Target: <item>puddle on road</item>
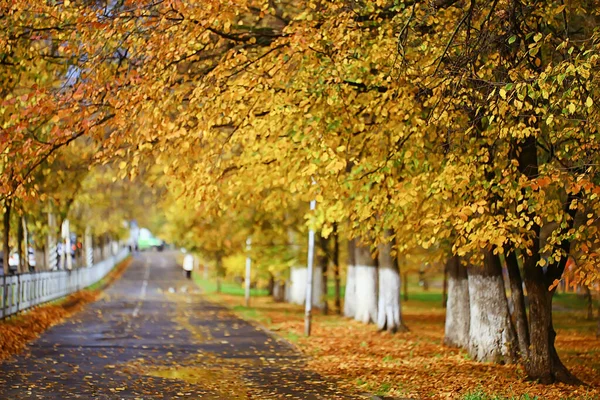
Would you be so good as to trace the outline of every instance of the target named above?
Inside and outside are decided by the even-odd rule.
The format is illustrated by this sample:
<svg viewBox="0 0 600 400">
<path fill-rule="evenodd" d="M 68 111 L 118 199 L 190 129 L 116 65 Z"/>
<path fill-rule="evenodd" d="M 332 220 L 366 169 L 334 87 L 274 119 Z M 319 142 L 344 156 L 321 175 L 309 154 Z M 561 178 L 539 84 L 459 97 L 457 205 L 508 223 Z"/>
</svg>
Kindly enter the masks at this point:
<svg viewBox="0 0 600 400">
<path fill-rule="evenodd" d="M 248 394 L 242 382 L 236 377 L 224 370 L 199 368 L 200 367 L 187 367 L 181 366 L 173 368 L 162 368 L 144 371 L 144 375 L 172 380 L 182 381 L 192 385 L 196 385 L 213 392 L 217 394 L 222 398 L 235 399 L 244 399 L 248 398 Z"/>
</svg>

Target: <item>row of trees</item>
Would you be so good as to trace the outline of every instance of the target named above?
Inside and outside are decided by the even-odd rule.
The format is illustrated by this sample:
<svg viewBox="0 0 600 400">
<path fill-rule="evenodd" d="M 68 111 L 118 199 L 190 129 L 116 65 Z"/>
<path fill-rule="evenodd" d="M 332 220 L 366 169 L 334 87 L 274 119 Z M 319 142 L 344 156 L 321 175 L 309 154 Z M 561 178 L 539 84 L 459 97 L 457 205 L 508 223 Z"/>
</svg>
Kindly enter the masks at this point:
<svg viewBox="0 0 600 400">
<path fill-rule="evenodd" d="M 164 141 L 189 150 L 186 158 L 168 166 L 170 174 L 185 183 L 185 204 L 202 206 L 202 213 L 226 218 L 216 225 L 245 222 L 251 228 L 257 223 L 238 212 L 259 208 L 270 221 L 285 221 L 285 215 L 307 215 L 308 223 L 327 237 L 337 223 L 350 241 L 346 315 L 393 330 L 402 328 L 399 300 L 400 277 L 393 257 L 435 247 L 435 255 L 449 259 L 450 279 L 447 343 L 464 347 L 480 361 L 524 362 L 529 376 L 544 382 L 577 382 L 561 363 L 554 348 L 555 333 L 552 323 L 552 297 L 570 254 L 577 259 L 579 278 L 588 285 L 597 279 L 598 144 L 596 123 L 597 11 L 592 4 L 553 2 L 385 2 L 362 4 L 343 2 L 307 3 L 305 8 L 272 2 L 257 11 L 249 1 L 245 12 L 226 13 L 222 4 L 219 21 L 212 19 L 204 40 L 206 46 L 230 45 L 231 49 L 207 75 L 196 76 L 196 87 L 175 98 L 181 112 L 172 118 L 179 135 Z M 501 273 L 501 259 L 506 260 L 514 312 L 510 314 Z M 181 10 L 180 31 L 197 33 L 187 22 L 185 10 Z M 316 213 L 308 213 L 306 204 L 314 198 L 319 205 Z M 529 302 L 529 314 L 525 313 L 524 285 Z M 284 231 L 279 239 L 293 245 Z"/>
<path fill-rule="evenodd" d="M 0 199 L 4 213 L 3 235 L 4 268 L 7 273 L 9 255 L 16 249 L 22 264 L 20 269 L 25 270 L 25 248 L 30 244 L 47 254 L 59 239 L 62 221 L 70 219 L 72 231 L 80 237 L 87 233 L 94 237 L 94 246 L 102 248 L 109 238 L 125 238 L 128 233 L 125 223 L 133 219 L 152 225 L 148 212 L 161 192 L 147 185 L 147 181 L 154 182 L 155 173 L 148 169 L 143 170 L 144 179 L 136 180 L 136 174 L 125 173 L 124 157 L 131 153 L 120 128 L 132 124 L 130 109 L 116 98 L 132 83 L 121 72 L 124 48 L 120 48 L 119 35 L 98 29 L 118 15 L 113 13 L 114 7 L 125 7 L 124 2 L 44 2 L 33 4 L 24 0 L 0 4 L 0 77 L 2 81 L 0 109 Z M 37 264 L 45 264 L 38 257 Z M 133 156 L 130 163 L 137 165 Z"/>
<path fill-rule="evenodd" d="M 553 345 L 552 296 L 570 254 L 577 260 L 579 280 L 588 285 L 597 280 L 598 157 L 598 7 L 594 2 L 509 0 L 486 2 L 445 0 L 316 1 L 250 0 L 237 2 L 139 1 L 49 1 L 32 7 L 18 2 L 0 14 L 4 26 L 1 40 L 10 51 L 2 54 L 3 77 L 13 83 L 1 108 L 5 128 L 3 188 L 7 199 L 24 195 L 25 187 L 35 187 L 27 168 L 81 135 L 101 144 L 94 159 L 119 163 L 121 178 L 134 177 L 148 160 L 167 177 L 172 235 L 215 257 L 219 269 L 223 256 L 252 236 L 255 250 L 262 249 L 275 276 L 290 267 L 302 265 L 302 230 L 312 226 L 326 239 L 333 233 L 349 242 L 346 315 L 393 330 L 402 329 L 399 296 L 400 277 L 394 259 L 425 253 L 450 262 L 448 324 L 462 327 L 460 337 L 447 337 L 447 343 L 466 347 L 476 359 L 524 363 L 529 376 L 544 382 L 576 382 L 559 360 Z M 501 257 L 507 263 L 514 313 L 509 314 L 500 268 Z M 525 313 L 523 282 L 529 302 L 529 314 Z M 309 212 L 308 201 L 317 200 L 316 212 Z"/>
</svg>

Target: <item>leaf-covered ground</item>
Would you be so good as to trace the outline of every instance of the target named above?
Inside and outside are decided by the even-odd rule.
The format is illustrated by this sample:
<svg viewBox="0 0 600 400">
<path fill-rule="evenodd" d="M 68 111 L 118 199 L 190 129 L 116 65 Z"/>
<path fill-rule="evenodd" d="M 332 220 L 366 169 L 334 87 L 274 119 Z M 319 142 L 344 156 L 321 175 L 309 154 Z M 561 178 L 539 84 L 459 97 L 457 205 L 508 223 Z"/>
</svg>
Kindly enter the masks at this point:
<svg viewBox="0 0 600 400">
<path fill-rule="evenodd" d="M 65 298 L 36 307 L 26 312 L 8 318 L 0 323 L 0 361 L 22 351 L 28 343 L 37 338 L 50 327 L 57 324 L 78 311 L 85 305 L 96 300 L 102 294 L 102 290 L 120 277 L 132 260 L 127 259 L 110 272 L 104 279 L 88 288 L 75 293 Z"/>
<path fill-rule="evenodd" d="M 243 317 L 258 321 L 297 345 L 302 351 L 311 356 L 309 367 L 320 374 L 341 380 L 347 387 L 362 393 L 366 392 L 398 397 L 443 399 L 448 398 L 494 398 L 587 399 L 600 398 L 600 342 L 588 328 L 594 323 L 582 323 L 583 316 L 579 313 L 556 313 L 557 326 L 566 327 L 558 330 L 557 347 L 563 361 L 575 374 L 590 386 L 584 387 L 573 387 L 560 384 L 548 386 L 526 381 L 522 367 L 511 365 L 503 366 L 472 361 L 464 351 L 443 346 L 444 310 L 427 302 L 409 301 L 404 305 L 404 317 L 410 331 L 393 335 L 383 332 L 378 332 L 375 326 L 362 324 L 339 316 L 315 314 L 312 337 L 306 338 L 303 334 L 303 307 L 274 302 L 268 297 L 253 298 L 250 309 L 243 306 L 243 298 L 231 295 L 213 295 L 219 300 L 229 305 Z"/>
</svg>

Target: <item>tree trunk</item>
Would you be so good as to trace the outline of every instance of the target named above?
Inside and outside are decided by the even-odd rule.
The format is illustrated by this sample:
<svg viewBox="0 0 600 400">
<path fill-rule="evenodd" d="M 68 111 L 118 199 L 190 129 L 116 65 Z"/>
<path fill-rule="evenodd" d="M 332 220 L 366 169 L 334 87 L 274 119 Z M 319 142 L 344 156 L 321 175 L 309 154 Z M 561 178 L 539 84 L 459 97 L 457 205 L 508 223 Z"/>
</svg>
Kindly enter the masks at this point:
<svg viewBox="0 0 600 400">
<path fill-rule="evenodd" d="M 307 272 L 307 267 L 302 267 L 294 266 L 290 268 L 289 297 L 287 301 L 291 303 L 300 305 L 305 304 L 306 296 Z"/>
<path fill-rule="evenodd" d="M 512 363 L 516 361 L 516 339 L 509 313 L 500 261 L 497 255 L 493 254 L 491 250 L 484 250 L 484 260 L 482 266 L 469 266 L 467 270 L 468 274 L 469 299 L 470 303 L 469 353 L 472 358 L 478 361 L 504 363 Z"/>
<path fill-rule="evenodd" d="M 357 300 L 356 295 L 356 241 L 353 239 L 348 241 L 348 253 L 347 272 L 345 293 L 344 306 L 344 315 L 347 317 L 354 318 L 356 314 L 356 304 Z"/>
<path fill-rule="evenodd" d="M 21 221 L 24 234 L 23 242 L 24 242 L 25 249 L 24 268 L 26 272 L 29 272 L 31 268 L 29 261 L 29 231 L 27 225 L 27 220 L 25 216 L 23 216 Z M 35 250 L 34 252 L 34 258 L 35 256 Z"/>
<path fill-rule="evenodd" d="M 408 291 L 408 274 L 409 273 L 405 272 L 403 274 L 403 281 L 404 285 L 403 294 L 403 299 L 404 301 L 408 301 L 409 300 Z"/>
<path fill-rule="evenodd" d="M 424 270 L 420 270 L 419 273 L 419 278 L 422 285 L 424 291 L 428 291 L 429 289 L 429 284 L 428 280 L 425 275 L 425 271 Z"/>
<path fill-rule="evenodd" d="M 444 344 L 453 347 L 458 347 L 467 349 L 469 345 L 470 311 L 469 290 L 467 270 L 458 256 L 453 256 L 447 261 L 446 268 L 448 275 L 448 299 L 446 307 L 445 333 Z"/>
<path fill-rule="evenodd" d="M 105 239 L 104 235 L 100 235 L 98 239 L 99 244 L 100 258 L 101 260 L 105 260 L 106 259 L 105 252 Z"/>
<path fill-rule="evenodd" d="M 324 293 L 323 280 L 321 279 L 322 275 L 322 271 L 321 266 L 315 265 L 313 270 L 312 295 L 312 304 L 313 308 L 323 309 L 325 296 Z M 304 268 L 305 274 L 305 281 L 307 284 L 308 272 L 308 268 Z M 304 292 L 306 296 L 306 285 L 305 287 Z"/>
<path fill-rule="evenodd" d="M 221 252 L 217 252 L 216 255 L 216 291 L 217 293 L 221 293 L 222 289 L 222 281 L 221 283 L 223 273 L 222 256 Z"/>
<path fill-rule="evenodd" d="M 552 317 L 552 298 L 555 290 L 547 290 L 554 279 L 560 279 L 566 265 L 567 257 L 570 251 L 570 241 L 560 242 L 560 247 L 566 256 L 560 262 L 548 266 L 545 270 L 537 264 L 540 259 L 540 225 L 534 224 L 532 228 L 534 235 L 532 246 L 528 249 L 531 255 L 523 254 L 524 259 L 523 266 L 526 287 L 529 301 L 530 335 L 530 349 L 525 368 L 529 378 L 546 384 L 558 381 L 565 383 L 575 384 L 582 383 L 567 370 L 560 360 L 554 346 L 556 334 L 553 328 Z M 519 171 L 530 179 L 538 178 L 538 167 L 537 144 L 534 135 L 524 138 L 517 155 Z M 570 205 L 575 195 L 569 194 L 565 203 L 565 212 L 572 217 L 565 229 L 570 229 L 573 223 L 576 210 L 571 210 Z"/>
<path fill-rule="evenodd" d="M 17 253 L 19 261 L 18 264 L 17 269 L 18 267 L 18 273 L 22 273 L 26 272 L 25 269 L 24 265 L 25 259 L 23 252 L 23 246 L 24 234 L 22 221 L 19 219 L 20 224 L 19 222 L 17 225 Z"/>
<path fill-rule="evenodd" d="M 9 243 L 10 227 L 11 199 L 5 199 L 5 206 L 3 224 L 3 259 L 4 275 L 7 275 L 9 272 L 9 267 L 10 247 Z"/>
<path fill-rule="evenodd" d="M 518 341 L 519 351 L 522 358 L 527 359 L 529 351 L 530 340 L 528 324 L 523 287 L 523 283 L 518 263 L 517 257 L 514 251 L 504 253 L 506 254 L 505 258 L 509 280 L 512 301 L 514 310 L 513 311 L 513 319 Z"/>
<path fill-rule="evenodd" d="M 585 296 L 587 300 L 587 320 L 592 320 L 594 319 L 593 312 L 593 301 L 592 294 L 590 288 L 586 285 L 584 285 L 585 295 Z"/>
<path fill-rule="evenodd" d="M 402 320 L 400 297 L 400 291 L 401 283 L 399 269 L 396 260 L 392 255 L 392 242 L 379 245 L 378 260 L 379 269 L 378 271 L 379 287 L 377 324 L 379 329 L 394 333 L 398 331 L 406 331 L 407 329 Z M 392 235 L 392 230 L 385 230 L 386 239 Z"/>
<path fill-rule="evenodd" d="M 48 245 L 44 244 L 41 249 L 43 257 L 42 258 L 42 265 L 38 267 L 38 270 L 42 271 L 47 270 L 49 270 L 48 264 L 47 253 L 47 246 Z"/>
<path fill-rule="evenodd" d="M 334 241 L 332 258 L 333 266 L 335 289 L 335 298 L 334 303 L 335 307 L 335 311 L 337 315 L 342 315 L 341 302 L 341 286 L 340 277 L 339 254 L 339 239 L 338 235 L 337 224 L 334 223 L 333 228 Z"/>
<path fill-rule="evenodd" d="M 447 263 L 444 267 L 443 284 L 442 303 L 442 307 L 446 309 L 448 298 L 448 294 L 447 296 L 448 288 L 448 265 Z"/>
<path fill-rule="evenodd" d="M 598 319 L 596 335 L 597 338 L 600 338 L 600 305 L 599 303 L 598 310 Z"/>
<path fill-rule="evenodd" d="M 320 249 L 319 253 L 317 257 L 317 267 L 321 269 L 322 292 L 322 310 L 325 315 L 328 313 L 328 303 L 327 299 L 328 291 L 328 250 L 329 240 L 321 235 L 319 235 L 319 245 Z"/>
<path fill-rule="evenodd" d="M 268 294 L 269 296 L 273 296 L 274 292 L 275 282 L 275 278 L 273 274 L 269 272 L 269 278 L 267 290 L 268 290 Z"/>
<path fill-rule="evenodd" d="M 275 280 L 274 284 L 273 293 L 273 298 L 275 302 L 284 302 L 285 300 L 285 281 L 283 280 L 279 277 L 279 278 Z"/>
<path fill-rule="evenodd" d="M 529 378 L 545 384 L 560 382 L 572 384 L 580 384 L 579 380 L 569 372 L 560 360 L 554 346 L 556 334 L 553 328 L 552 317 L 552 298 L 555 290 L 548 291 L 548 286 L 543 278 L 543 269 L 532 262 L 525 264 L 525 279 L 529 301 L 530 317 L 530 336 L 531 344 L 528 361 L 525 366 Z"/>
<path fill-rule="evenodd" d="M 377 291 L 377 263 L 372 256 L 370 246 L 357 243 L 356 248 L 356 274 L 355 278 L 356 292 L 356 300 L 357 298 L 355 320 L 365 323 L 377 322 Z"/>
</svg>

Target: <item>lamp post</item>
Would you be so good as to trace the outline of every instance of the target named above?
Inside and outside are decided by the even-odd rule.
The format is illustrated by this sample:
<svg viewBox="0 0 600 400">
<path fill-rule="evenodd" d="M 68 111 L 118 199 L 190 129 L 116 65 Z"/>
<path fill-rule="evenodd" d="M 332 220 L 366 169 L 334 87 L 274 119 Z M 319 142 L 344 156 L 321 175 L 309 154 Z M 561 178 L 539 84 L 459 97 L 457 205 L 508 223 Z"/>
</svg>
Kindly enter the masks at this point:
<svg viewBox="0 0 600 400">
<path fill-rule="evenodd" d="M 311 330 L 312 308 L 312 295 L 314 263 L 314 249 L 315 233 L 313 229 L 309 229 L 308 244 L 307 276 L 306 292 L 305 315 L 305 335 L 310 337 Z M 316 200 L 311 200 L 310 205 L 310 209 L 311 211 L 315 210 L 316 206 Z"/>
<path fill-rule="evenodd" d="M 246 247 L 247 255 L 246 259 L 245 280 L 245 303 L 246 307 L 249 307 L 250 301 L 250 296 L 251 274 L 251 258 L 249 252 L 251 249 L 251 237 L 248 237 L 246 241 Z"/>
</svg>

